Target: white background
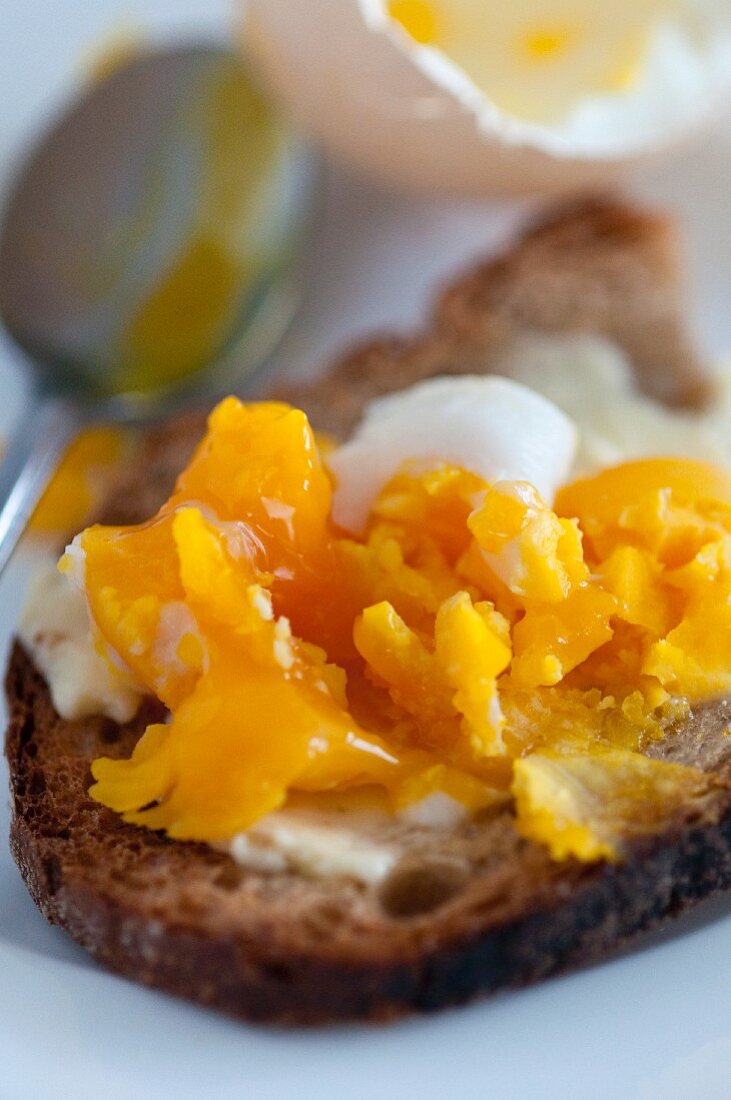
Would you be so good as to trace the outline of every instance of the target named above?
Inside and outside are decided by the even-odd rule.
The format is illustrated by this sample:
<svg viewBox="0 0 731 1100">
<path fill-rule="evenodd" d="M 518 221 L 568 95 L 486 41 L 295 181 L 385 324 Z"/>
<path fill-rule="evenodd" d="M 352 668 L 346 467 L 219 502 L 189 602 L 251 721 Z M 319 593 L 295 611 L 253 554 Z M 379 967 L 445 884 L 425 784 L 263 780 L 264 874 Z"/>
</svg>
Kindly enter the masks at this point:
<svg viewBox="0 0 731 1100">
<path fill-rule="evenodd" d="M 731 902 L 717 901 L 623 957 L 524 992 L 502 996 L 481 1005 L 383 1029 L 358 1028 L 292 1033 L 249 1028 L 103 974 L 60 933 L 46 926 L 28 898 L 3 844 L 0 848 L 0 1100 L 236 1097 L 354 1100 L 367 1097 L 542 1098 L 546 1100 L 728 1100 L 731 1089 Z M 314 369 L 338 349 L 374 331 L 415 328 L 437 284 L 505 239 L 524 211 L 515 208 L 391 196 L 341 171 L 327 173 L 321 225 L 308 255 L 305 306 L 276 359 L 280 369 L 302 372 Z M 77 76 L 87 55 L 111 31 L 140 28 L 172 33 L 225 32 L 230 12 L 223 0 L 21 0 L 0 0 L 0 181 L 20 146 Z M 668 166 L 656 167 L 631 185 L 635 193 L 678 210 L 687 239 L 699 341 L 714 354 L 731 350 L 731 124 L 726 120 Z M 0 430 L 7 431 L 24 396 L 18 355 L 0 334 Z M 7 646 L 33 556 L 28 549 L 0 585 L 0 646 Z M 7 833 L 7 796 L 2 795 L 0 833 Z"/>
</svg>

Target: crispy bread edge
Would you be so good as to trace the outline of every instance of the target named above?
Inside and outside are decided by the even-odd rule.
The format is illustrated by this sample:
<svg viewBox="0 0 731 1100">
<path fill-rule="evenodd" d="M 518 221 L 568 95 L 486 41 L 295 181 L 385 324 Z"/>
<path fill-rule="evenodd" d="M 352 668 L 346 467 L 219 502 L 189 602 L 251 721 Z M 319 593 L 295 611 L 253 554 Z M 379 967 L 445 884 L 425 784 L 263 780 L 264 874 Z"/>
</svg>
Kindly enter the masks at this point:
<svg viewBox="0 0 731 1100">
<path fill-rule="evenodd" d="M 489 911 L 483 929 L 466 928 L 405 962 L 354 957 L 343 961 L 316 952 L 272 954 L 265 939 L 243 945 L 236 936 L 204 935 L 187 925 L 184 912 L 174 921 L 157 921 L 135 907 L 133 894 L 125 904 L 63 857 L 69 846 L 68 817 L 46 818 L 41 829 L 35 817 L 38 794 L 48 781 L 37 765 L 38 741 L 45 734 L 34 719 L 36 701 L 47 694 L 45 683 L 20 645 L 15 644 L 5 684 L 11 713 L 6 742 L 13 806 L 10 847 L 31 896 L 49 921 L 60 926 L 101 964 L 122 976 L 251 1021 L 284 1024 L 321 1024 L 355 1019 L 383 1021 L 411 1012 L 428 1012 L 469 1001 L 478 995 L 518 987 L 605 956 L 636 934 L 682 912 L 701 899 L 731 885 L 731 813 L 725 812 L 718 821 L 678 830 L 638 846 L 623 864 L 597 866 L 550 906 L 539 906 L 520 919 L 491 928 Z M 153 842 L 146 830 L 119 825 L 140 846 Z M 196 860 L 197 846 L 191 846 L 190 860 Z M 155 844 L 175 844 L 155 836 Z"/>
</svg>

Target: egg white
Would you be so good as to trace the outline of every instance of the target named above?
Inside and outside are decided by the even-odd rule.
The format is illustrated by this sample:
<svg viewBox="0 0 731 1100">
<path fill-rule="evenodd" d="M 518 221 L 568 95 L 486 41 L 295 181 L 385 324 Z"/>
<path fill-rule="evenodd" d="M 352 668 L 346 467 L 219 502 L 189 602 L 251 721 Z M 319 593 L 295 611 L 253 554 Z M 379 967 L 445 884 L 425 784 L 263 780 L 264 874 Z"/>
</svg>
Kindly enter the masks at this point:
<svg viewBox="0 0 731 1100">
<path fill-rule="evenodd" d="M 414 471 L 447 462 L 473 472 L 488 482 L 521 480 L 531 482 L 549 503 L 558 488 L 568 477 L 577 444 L 577 431 L 567 416 L 549 400 L 513 380 L 494 376 L 437 377 L 371 402 L 352 438 L 329 454 L 327 463 L 336 480 L 331 514 L 338 525 L 351 532 L 362 534 L 375 497 L 406 461 Z"/>
</svg>

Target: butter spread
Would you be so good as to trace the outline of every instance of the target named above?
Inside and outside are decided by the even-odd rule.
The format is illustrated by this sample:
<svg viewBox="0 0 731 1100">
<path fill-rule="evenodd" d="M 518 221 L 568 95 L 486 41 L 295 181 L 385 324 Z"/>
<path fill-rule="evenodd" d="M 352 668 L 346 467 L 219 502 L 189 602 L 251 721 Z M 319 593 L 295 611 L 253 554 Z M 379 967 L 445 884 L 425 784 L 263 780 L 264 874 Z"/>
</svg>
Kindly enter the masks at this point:
<svg viewBox="0 0 731 1100">
<path fill-rule="evenodd" d="M 328 878 L 333 875 L 342 875 L 367 883 L 378 882 L 385 877 L 398 858 L 398 849 L 392 845 L 382 844 L 357 831 L 358 822 L 344 824 L 338 819 L 324 815 L 321 822 L 306 821 L 283 810 L 268 815 L 245 832 L 236 835 L 225 848 L 238 863 L 253 870 L 269 872 L 291 870 L 312 878 Z"/>
<path fill-rule="evenodd" d="M 629 361 L 619 348 L 605 340 L 587 336 L 569 337 L 531 336 L 518 340 L 499 366 L 506 374 L 548 398 L 573 420 L 579 430 L 579 441 L 574 463 L 574 475 L 588 475 L 604 467 L 647 456 L 679 456 L 706 461 L 722 466 L 731 467 L 731 366 L 718 365 L 712 396 L 706 412 L 672 409 L 659 403 L 639 390 Z"/>
<path fill-rule="evenodd" d="M 53 565 L 38 574 L 32 583 L 19 627 L 19 636 L 29 650 L 48 683 L 54 707 L 66 719 L 75 720 L 95 715 L 104 715 L 118 722 L 128 722 L 137 711 L 144 690 L 127 670 L 113 666 L 98 652 L 93 644 L 84 596 Z"/>
<path fill-rule="evenodd" d="M 399 851 L 397 844 L 373 836 L 373 820 L 357 813 L 344 815 L 305 813 L 281 810 L 266 816 L 223 846 L 238 863 L 251 869 L 266 872 L 291 870 L 309 877 L 328 877 L 334 875 L 345 875 L 367 884 L 378 882 L 387 874 L 398 859 Z M 384 824 L 376 818 L 375 826 Z"/>
<path fill-rule="evenodd" d="M 455 827 L 467 817 L 465 807 L 444 793 L 437 792 L 404 808 L 394 815 L 375 809 L 365 809 L 349 804 L 346 794 L 338 808 L 318 809 L 288 808 L 269 814 L 222 846 L 242 865 L 261 872 L 294 871 L 309 877 L 347 876 L 367 884 L 377 883 L 385 877 L 401 856 L 414 829 L 442 831 Z"/>
</svg>

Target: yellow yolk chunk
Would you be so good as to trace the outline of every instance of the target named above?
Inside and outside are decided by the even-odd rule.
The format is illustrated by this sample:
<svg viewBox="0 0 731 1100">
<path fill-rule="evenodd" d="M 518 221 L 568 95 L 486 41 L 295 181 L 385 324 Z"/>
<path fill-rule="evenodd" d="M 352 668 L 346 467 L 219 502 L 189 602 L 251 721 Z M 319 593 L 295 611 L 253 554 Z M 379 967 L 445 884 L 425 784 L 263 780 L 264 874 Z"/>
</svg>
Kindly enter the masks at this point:
<svg viewBox="0 0 731 1100">
<path fill-rule="evenodd" d="M 455 690 L 453 704 L 462 717 L 462 726 L 477 757 L 504 754 L 502 731 L 505 723 L 498 697 L 497 678 L 508 666 L 512 657 L 508 625 L 489 602 L 473 605 L 468 593 L 460 592 L 442 605 L 437 615 L 435 635 L 436 652 L 448 681 Z"/>
<path fill-rule="evenodd" d="M 393 810 L 440 790 L 473 811 L 514 801 L 519 831 L 548 847 L 554 858 L 619 859 L 629 839 L 667 826 L 686 800 L 706 793 L 708 781 L 698 772 L 646 758 L 641 751 L 699 700 L 731 690 L 731 475 L 705 465 L 673 459 L 630 463 L 563 488 L 553 509 L 524 481 L 489 485 L 472 473 L 442 464 L 421 472 L 398 471 L 376 500 L 363 538 L 344 538 L 330 519 L 331 482 L 305 414 L 280 403 L 246 405 L 230 397 L 214 410 L 205 436 L 167 503 L 148 523 L 129 528 L 92 527 L 80 535 L 60 566 L 83 584 L 99 649 L 129 667 L 170 712 L 168 722 L 149 727 L 129 760 L 95 760 L 92 796 L 132 821 L 180 838 L 223 841 L 295 796 L 378 787 Z"/>
<path fill-rule="evenodd" d="M 572 856 L 588 861 L 604 858 L 617 861 L 627 840 L 656 832 L 676 820 L 691 800 L 701 805 L 708 794 L 708 780 L 695 769 L 650 759 L 638 753 L 614 748 L 591 755 L 561 755 L 540 752 L 516 762 L 513 788 L 516 799 L 518 826 L 524 836 L 547 845 L 553 857 L 559 860 Z"/>
<path fill-rule="evenodd" d="M 524 617 L 514 628 L 515 659 L 512 672 L 515 682 L 526 687 L 555 685 L 613 636 L 611 620 L 616 610 L 616 600 L 599 586 L 585 584 L 574 589 L 561 604 L 528 609 Z"/>
<path fill-rule="evenodd" d="M 642 520 L 660 520 L 653 528 L 661 536 L 669 534 L 671 529 L 664 507 L 671 499 L 675 510 L 689 506 L 703 514 L 704 506 L 727 511 L 731 506 L 731 472 L 699 461 L 674 458 L 635 461 L 605 470 L 594 476 L 578 480 L 559 491 L 555 503 L 557 515 L 577 518 L 585 539 L 593 542 L 597 553 L 606 553 L 605 548 L 630 539 L 623 532 L 636 531 L 650 541 L 652 528 Z"/>
<path fill-rule="evenodd" d="M 482 506 L 469 517 L 468 525 L 482 551 L 483 557 L 492 570 L 512 592 L 527 604 L 535 602 L 555 603 L 565 600 L 574 586 L 586 581 L 589 572 L 583 559 L 580 532 L 572 521 L 558 518 L 546 505 L 532 485 L 521 482 L 497 483 L 485 496 Z"/>
</svg>

